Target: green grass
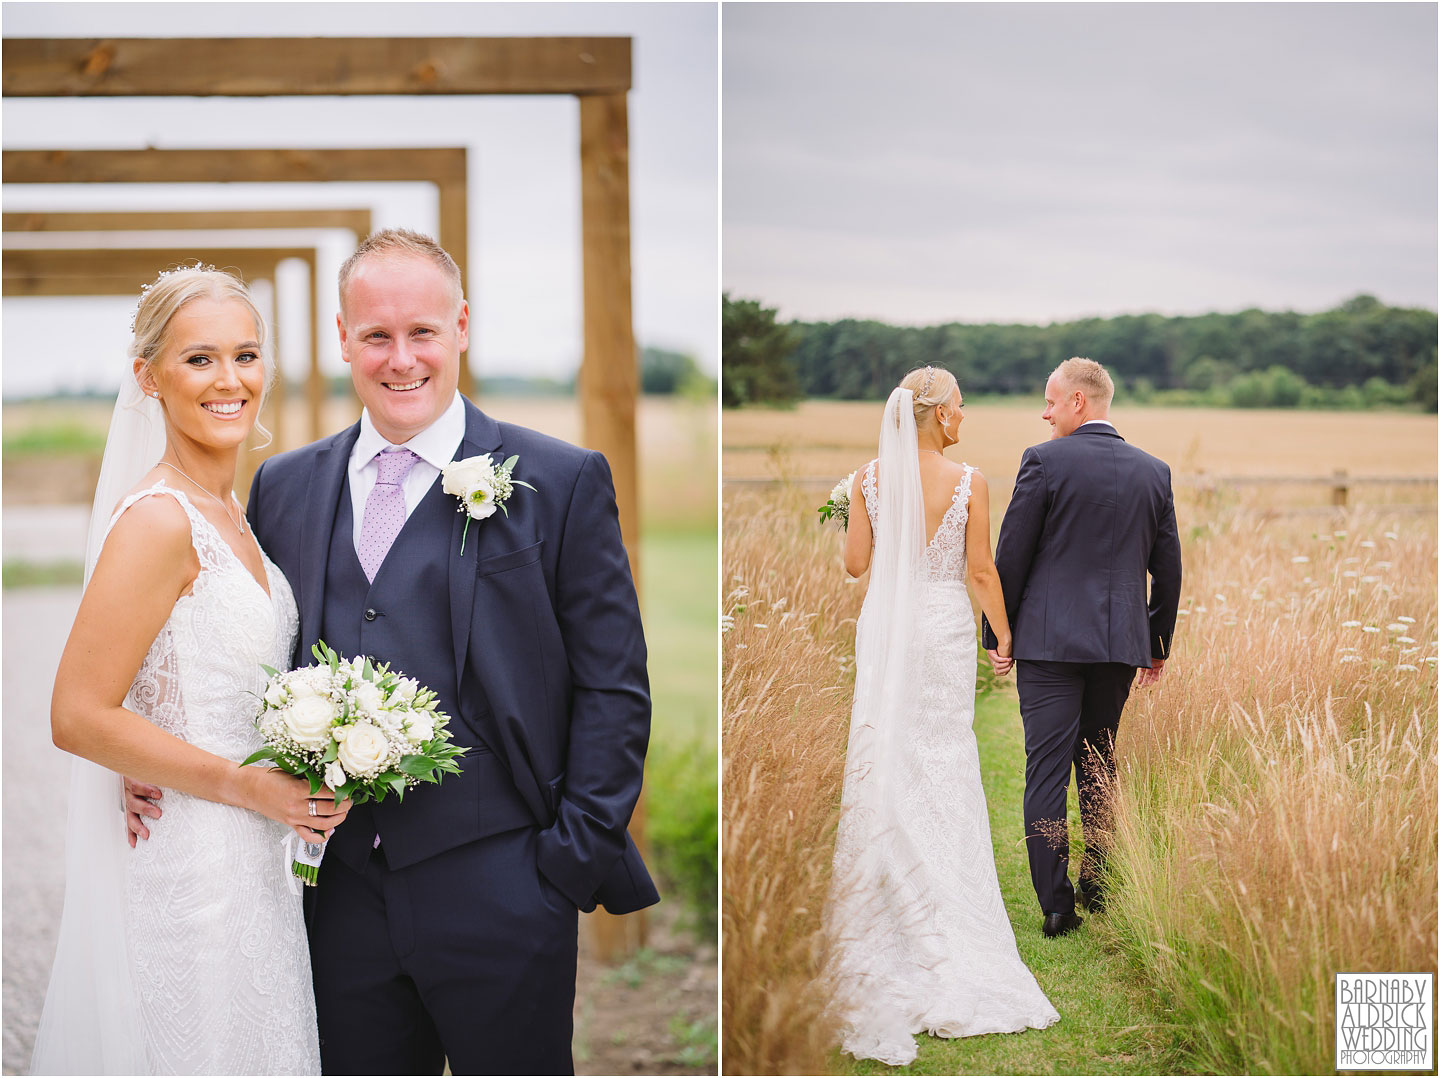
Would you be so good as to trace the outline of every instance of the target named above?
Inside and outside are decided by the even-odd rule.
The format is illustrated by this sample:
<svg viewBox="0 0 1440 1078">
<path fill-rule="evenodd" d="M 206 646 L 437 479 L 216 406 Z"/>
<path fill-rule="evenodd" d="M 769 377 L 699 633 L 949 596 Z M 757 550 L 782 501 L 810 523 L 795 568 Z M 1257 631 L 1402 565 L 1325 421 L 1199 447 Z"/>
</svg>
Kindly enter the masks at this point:
<svg viewBox="0 0 1440 1078">
<path fill-rule="evenodd" d="M 76 422 L 56 422 L 26 428 L 4 437 L 2 449 L 5 455 L 48 454 L 60 453 L 77 454 L 98 454 L 104 451 L 106 435 L 104 428 L 96 428 Z"/>
<path fill-rule="evenodd" d="M 662 876 L 667 893 L 680 899 L 688 910 L 685 922 L 703 937 L 713 937 L 717 912 L 718 811 L 717 806 L 718 589 L 717 570 L 718 538 L 712 525 L 683 529 L 648 529 L 641 539 L 641 595 L 648 651 L 653 713 L 646 785 L 647 836 L 653 856 L 652 867 Z"/>
<path fill-rule="evenodd" d="M 35 587 L 64 587 L 79 586 L 83 581 L 83 566 L 77 562 L 37 563 L 26 561 L 8 560 L 3 563 L 3 589 Z"/>
<path fill-rule="evenodd" d="M 649 659 L 648 663 L 653 707 L 652 739 L 675 743 L 695 740 L 714 747 L 717 733 L 718 664 L 718 537 L 713 525 L 687 530 L 649 530 L 642 536 L 640 552 L 640 592 Z"/>
<path fill-rule="evenodd" d="M 1041 915 L 1030 880 L 1023 842 L 1024 748 L 1018 705 L 1012 689 L 1003 689 L 977 701 L 976 730 L 1000 884 L 1021 956 L 1062 1018 L 1048 1029 L 947 1040 L 920 1035 L 918 1058 L 907 1068 L 890 1068 L 871 1060 L 858 1062 L 837 1053 L 831 1060 L 839 1074 L 1141 1074 L 1176 1073 L 1177 1052 L 1173 1033 L 1151 997 L 1136 985 L 1136 975 L 1123 957 L 1107 943 L 1103 917 L 1084 914 L 1086 924 L 1075 934 L 1048 940 L 1040 932 Z M 1071 782 L 1072 865 L 1078 863 L 1078 810 Z"/>
</svg>

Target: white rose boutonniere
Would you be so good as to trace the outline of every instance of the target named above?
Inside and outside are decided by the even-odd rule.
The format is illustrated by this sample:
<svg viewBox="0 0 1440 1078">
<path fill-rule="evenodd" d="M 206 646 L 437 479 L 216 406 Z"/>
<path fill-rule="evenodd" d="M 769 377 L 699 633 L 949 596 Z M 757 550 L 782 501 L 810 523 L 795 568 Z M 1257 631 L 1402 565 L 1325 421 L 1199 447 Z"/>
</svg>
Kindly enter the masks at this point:
<svg viewBox="0 0 1440 1078">
<path fill-rule="evenodd" d="M 508 514 L 505 504 L 516 485 L 536 490 L 531 484 L 514 478 L 512 474 L 519 455 L 513 455 L 499 465 L 495 465 L 487 453 L 450 462 L 442 470 L 442 487 L 445 492 L 457 496 L 460 500 L 459 511 L 467 514 L 461 549 L 462 557 L 470 521 L 487 519 L 498 509 Z"/>
</svg>

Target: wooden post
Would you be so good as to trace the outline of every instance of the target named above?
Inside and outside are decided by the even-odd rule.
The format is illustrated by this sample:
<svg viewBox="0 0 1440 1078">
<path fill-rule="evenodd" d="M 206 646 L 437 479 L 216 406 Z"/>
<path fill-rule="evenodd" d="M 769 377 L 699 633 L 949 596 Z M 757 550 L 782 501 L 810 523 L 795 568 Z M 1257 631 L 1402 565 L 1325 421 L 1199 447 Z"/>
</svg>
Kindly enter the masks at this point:
<svg viewBox="0 0 1440 1078">
<path fill-rule="evenodd" d="M 474 343 L 477 324 L 475 310 L 478 297 L 472 296 L 469 286 L 468 271 L 468 253 L 467 168 L 463 164 L 463 149 L 461 175 L 457 178 L 438 181 L 440 227 L 438 241 L 455 261 L 460 272 L 463 293 L 470 302 L 471 312 L 470 335 Z M 474 385 L 468 351 L 461 361 L 458 388 L 462 394 L 473 399 Z"/>
<path fill-rule="evenodd" d="M 629 210 L 627 99 L 623 92 L 580 97 L 584 327 L 584 355 L 579 381 L 583 442 L 607 456 L 614 479 L 621 531 L 638 591 L 640 576 L 635 411 L 638 380 L 632 319 Z M 645 911 L 619 917 L 598 910 L 588 919 L 592 940 L 600 957 L 607 960 L 642 946 L 645 936 Z M 631 832 L 639 843 L 643 837 L 643 800 L 632 817 Z"/>
<path fill-rule="evenodd" d="M 1343 508 L 1347 505 L 1348 493 L 1348 478 L 1346 469 L 1337 469 L 1334 474 L 1332 489 L 1332 505 L 1337 508 Z"/>
</svg>

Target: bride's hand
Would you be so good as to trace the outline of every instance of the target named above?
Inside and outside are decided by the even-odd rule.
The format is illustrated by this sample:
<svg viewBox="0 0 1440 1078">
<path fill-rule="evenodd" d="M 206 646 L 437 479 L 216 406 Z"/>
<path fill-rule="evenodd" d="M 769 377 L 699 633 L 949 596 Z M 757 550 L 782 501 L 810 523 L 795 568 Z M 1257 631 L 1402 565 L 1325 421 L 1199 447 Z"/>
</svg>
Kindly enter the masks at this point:
<svg viewBox="0 0 1440 1078">
<path fill-rule="evenodd" d="M 1013 660 L 1008 654 L 1002 655 L 998 649 L 987 649 L 986 652 L 997 675 L 1002 677 L 1007 675 L 1013 665 Z M 1009 645 L 1007 644 L 1004 651 L 1009 652 Z"/>
<path fill-rule="evenodd" d="M 308 781 L 287 774 L 277 769 L 247 768 L 252 774 L 252 791 L 246 806 L 291 828 L 306 843 L 322 843 L 345 818 L 352 803 L 348 800 L 335 804 L 333 791 L 326 787 L 311 796 Z"/>
</svg>

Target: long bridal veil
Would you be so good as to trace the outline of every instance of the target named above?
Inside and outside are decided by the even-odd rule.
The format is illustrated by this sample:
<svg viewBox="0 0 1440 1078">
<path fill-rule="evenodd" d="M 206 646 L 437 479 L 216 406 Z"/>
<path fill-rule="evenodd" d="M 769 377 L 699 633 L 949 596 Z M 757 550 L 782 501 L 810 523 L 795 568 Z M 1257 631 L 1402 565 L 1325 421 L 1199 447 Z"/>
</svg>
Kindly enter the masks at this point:
<svg viewBox="0 0 1440 1078">
<path fill-rule="evenodd" d="M 146 1071 L 140 1021 L 127 958 L 125 898 L 123 884 L 127 845 L 119 775 L 78 756 L 73 760 L 65 848 L 65 896 L 55 960 L 36 1039 L 30 1072 L 37 1074 L 137 1074 Z M 112 419 L 90 519 L 84 579 L 88 586 L 118 503 L 159 459 L 165 448 L 165 428 L 158 403 L 148 398 L 128 372 L 123 381 Z"/>
<path fill-rule="evenodd" d="M 873 938 L 878 924 L 898 912 L 891 896 L 906 889 L 903 866 L 915 865 L 919 858 L 896 817 L 904 800 L 892 785 L 900 781 L 898 756 L 905 725 L 896 719 L 908 713 L 919 690 L 915 640 L 924 565 L 925 523 L 912 390 L 897 387 L 887 401 L 879 435 L 878 480 L 878 493 L 875 538 L 868 588 L 857 627 L 855 694 L 850 728 L 832 892 L 827 911 L 829 934 L 835 946 L 834 976 L 839 990 L 838 1003 L 853 1034 L 872 1044 L 912 1044 L 905 1018 L 887 1009 L 868 1007 L 865 1001 L 894 996 L 893 986 L 875 983 L 864 942 Z"/>
</svg>

